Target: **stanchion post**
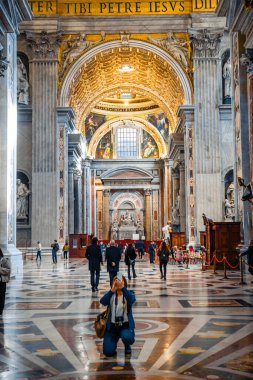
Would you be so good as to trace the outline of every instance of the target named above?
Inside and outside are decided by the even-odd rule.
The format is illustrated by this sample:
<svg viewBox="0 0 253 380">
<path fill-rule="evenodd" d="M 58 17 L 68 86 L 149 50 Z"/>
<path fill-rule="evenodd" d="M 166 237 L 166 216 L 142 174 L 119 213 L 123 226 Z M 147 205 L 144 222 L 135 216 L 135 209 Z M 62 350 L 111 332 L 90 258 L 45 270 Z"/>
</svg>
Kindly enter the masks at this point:
<svg viewBox="0 0 253 380">
<path fill-rule="evenodd" d="M 206 270 L 205 261 L 205 255 L 203 252 L 202 257 L 202 271 L 205 271 Z"/>
<path fill-rule="evenodd" d="M 248 284 L 244 281 L 243 270 L 243 260 L 241 255 L 240 258 L 240 272 L 241 280 L 239 284 L 241 285 L 245 285 Z"/>
<path fill-rule="evenodd" d="M 216 270 L 216 253 L 213 257 L 214 263 L 214 269 L 213 274 L 218 274 Z"/>
<path fill-rule="evenodd" d="M 226 262 L 226 255 L 227 254 L 223 253 L 223 259 L 224 271 L 224 275 L 223 279 L 228 279 L 227 275 Z"/>
</svg>

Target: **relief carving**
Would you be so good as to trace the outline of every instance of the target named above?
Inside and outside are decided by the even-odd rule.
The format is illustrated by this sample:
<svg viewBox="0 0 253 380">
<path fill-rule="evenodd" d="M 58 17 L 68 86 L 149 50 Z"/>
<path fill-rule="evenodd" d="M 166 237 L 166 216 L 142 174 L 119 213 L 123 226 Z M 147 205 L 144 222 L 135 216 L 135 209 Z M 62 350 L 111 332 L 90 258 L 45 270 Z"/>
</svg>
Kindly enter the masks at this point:
<svg viewBox="0 0 253 380">
<path fill-rule="evenodd" d="M 101 35 L 100 39 L 94 42 L 92 41 L 87 41 L 86 36 L 86 34 L 84 33 L 79 34 L 77 38 L 63 42 L 64 48 L 64 49 L 61 56 L 61 66 L 59 75 L 61 79 L 62 78 L 66 69 L 74 62 L 77 60 L 84 51 L 100 42 L 104 41 L 105 37 L 105 33 L 101 31 Z"/>
<path fill-rule="evenodd" d="M 188 48 L 189 42 L 184 40 L 180 38 L 175 37 L 172 32 L 168 32 L 166 37 L 164 38 L 158 38 L 148 37 L 149 40 L 157 45 L 158 45 L 165 49 L 175 57 L 183 66 L 187 68 L 188 66 Z"/>
<path fill-rule="evenodd" d="M 28 105 L 29 101 L 29 87 L 27 71 L 20 57 L 18 57 L 17 60 L 17 99 L 18 103 Z"/>
</svg>

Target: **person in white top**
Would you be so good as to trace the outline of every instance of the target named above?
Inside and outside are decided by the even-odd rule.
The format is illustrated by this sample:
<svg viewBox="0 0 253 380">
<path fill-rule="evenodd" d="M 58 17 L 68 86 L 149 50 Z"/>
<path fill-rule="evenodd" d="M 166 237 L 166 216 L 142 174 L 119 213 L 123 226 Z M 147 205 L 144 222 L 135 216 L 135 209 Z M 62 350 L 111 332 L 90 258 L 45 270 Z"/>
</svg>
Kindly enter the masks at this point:
<svg viewBox="0 0 253 380">
<path fill-rule="evenodd" d="M 38 241 L 37 244 L 37 253 L 36 260 L 40 259 L 41 262 L 41 249 L 42 247 L 40 241 Z"/>
</svg>

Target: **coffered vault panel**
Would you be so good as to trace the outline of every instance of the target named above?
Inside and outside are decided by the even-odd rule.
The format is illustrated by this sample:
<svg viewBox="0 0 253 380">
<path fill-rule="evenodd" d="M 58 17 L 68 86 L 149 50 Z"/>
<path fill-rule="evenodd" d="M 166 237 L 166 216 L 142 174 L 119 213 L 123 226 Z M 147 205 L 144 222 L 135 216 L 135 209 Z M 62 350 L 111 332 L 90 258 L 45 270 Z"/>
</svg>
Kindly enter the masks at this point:
<svg viewBox="0 0 253 380">
<path fill-rule="evenodd" d="M 140 92 L 144 94 L 148 93 L 151 98 L 156 100 L 162 107 L 168 116 L 172 131 L 175 128 L 177 121 L 176 113 L 179 106 L 185 103 L 184 91 L 180 79 L 175 71 L 167 61 L 157 54 L 143 48 L 128 46 L 115 47 L 98 53 L 85 62 L 74 75 L 68 94 L 68 100 L 69 104 L 75 110 L 77 126 L 81 130 L 83 119 L 96 103 L 106 96 L 106 90 L 124 87 L 132 88 L 139 88 Z M 119 69 L 124 65 L 130 65 L 134 70 L 127 72 L 123 72 Z"/>
</svg>

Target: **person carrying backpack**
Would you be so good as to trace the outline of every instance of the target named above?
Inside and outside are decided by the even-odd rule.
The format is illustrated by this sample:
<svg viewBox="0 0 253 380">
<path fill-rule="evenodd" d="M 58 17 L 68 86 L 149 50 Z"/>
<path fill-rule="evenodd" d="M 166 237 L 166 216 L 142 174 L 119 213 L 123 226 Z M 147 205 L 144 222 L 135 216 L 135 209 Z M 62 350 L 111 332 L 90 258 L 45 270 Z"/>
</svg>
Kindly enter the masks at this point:
<svg viewBox="0 0 253 380">
<path fill-rule="evenodd" d="M 161 279 L 167 280 L 166 279 L 166 274 L 167 266 L 169 259 L 169 253 L 170 253 L 168 248 L 165 242 L 162 242 L 159 248 L 158 253 L 160 268 L 161 275 Z"/>
<path fill-rule="evenodd" d="M 57 253 L 59 250 L 59 245 L 57 241 L 58 240 L 54 240 L 54 243 L 51 244 L 52 252 L 52 259 L 54 264 L 57 264 Z"/>
</svg>

